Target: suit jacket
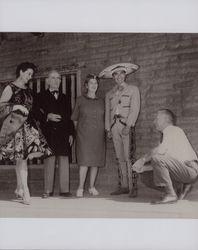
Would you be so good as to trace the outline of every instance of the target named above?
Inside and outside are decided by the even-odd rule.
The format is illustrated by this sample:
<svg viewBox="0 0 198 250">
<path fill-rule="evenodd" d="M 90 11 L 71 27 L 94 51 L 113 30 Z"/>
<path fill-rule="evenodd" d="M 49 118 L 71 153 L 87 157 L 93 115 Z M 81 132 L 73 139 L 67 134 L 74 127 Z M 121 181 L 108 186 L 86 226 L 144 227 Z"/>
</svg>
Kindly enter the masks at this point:
<svg viewBox="0 0 198 250">
<path fill-rule="evenodd" d="M 33 105 L 33 112 L 36 118 L 40 123 L 41 129 L 49 145 L 52 150 L 54 155 L 68 155 L 70 151 L 69 138 L 70 135 L 73 135 L 74 131 L 73 123 L 70 118 L 71 114 L 71 106 L 69 98 L 65 95 L 60 92 L 57 100 L 52 93 L 48 90 L 45 91 L 40 93 L 34 98 L 35 101 Z M 59 114 L 62 118 L 60 122 L 47 121 L 47 115 L 50 113 Z"/>
<path fill-rule="evenodd" d="M 110 130 L 112 125 L 114 122 L 114 116 L 118 113 L 121 117 L 121 121 L 130 127 L 135 126 L 136 121 L 140 110 L 140 95 L 139 90 L 136 86 L 132 85 L 130 85 L 126 83 L 122 92 L 119 92 L 118 87 L 116 86 L 107 93 L 105 99 L 105 128 L 108 132 Z"/>
</svg>

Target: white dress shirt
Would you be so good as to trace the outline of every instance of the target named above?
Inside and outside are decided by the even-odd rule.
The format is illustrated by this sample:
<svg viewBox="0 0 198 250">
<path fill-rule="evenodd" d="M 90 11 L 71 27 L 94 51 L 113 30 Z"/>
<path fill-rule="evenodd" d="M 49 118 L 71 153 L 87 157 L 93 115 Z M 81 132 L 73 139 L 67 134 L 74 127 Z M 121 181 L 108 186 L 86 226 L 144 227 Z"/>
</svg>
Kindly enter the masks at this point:
<svg viewBox="0 0 198 250">
<path fill-rule="evenodd" d="M 187 137 L 182 129 L 176 126 L 170 125 L 164 129 L 163 132 L 163 140 L 161 144 L 157 147 L 155 152 L 161 154 L 167 154 L 172 157 L 182 162 L 189 161 L 197 160 L 197 156 L 190 143 Z"/>
<path fill-rule="evenodd" d="M 49 89 L 50 92 L 55 98 L 57 100 L 59 95 L 59 91 L 57 90 L 51 90 Z"/>
</svg>

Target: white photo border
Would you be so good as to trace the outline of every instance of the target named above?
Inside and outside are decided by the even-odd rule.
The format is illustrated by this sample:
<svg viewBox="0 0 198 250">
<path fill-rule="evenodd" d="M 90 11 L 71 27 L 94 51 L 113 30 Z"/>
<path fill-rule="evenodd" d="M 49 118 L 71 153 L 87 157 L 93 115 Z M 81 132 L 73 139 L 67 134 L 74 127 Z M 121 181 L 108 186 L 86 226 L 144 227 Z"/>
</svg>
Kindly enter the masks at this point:
<svg viewBox="0 0 198 250">
<path fill-rule="evenodd" d="M 97 0 L 22 0 L 0 0 L 0 32 L 27 32 L 31 31 L 44 32 L 137 32 L 194 33 L 198 33 L 198 18 L 197 13 L 198 1 L 194 0 Z M 198 249 L 198 220 L 180 219 L 21 219 L 5 219 L 0 219 L 0 249 L 148 249 L 156 250 L 165 249 Z"/>
</svg>

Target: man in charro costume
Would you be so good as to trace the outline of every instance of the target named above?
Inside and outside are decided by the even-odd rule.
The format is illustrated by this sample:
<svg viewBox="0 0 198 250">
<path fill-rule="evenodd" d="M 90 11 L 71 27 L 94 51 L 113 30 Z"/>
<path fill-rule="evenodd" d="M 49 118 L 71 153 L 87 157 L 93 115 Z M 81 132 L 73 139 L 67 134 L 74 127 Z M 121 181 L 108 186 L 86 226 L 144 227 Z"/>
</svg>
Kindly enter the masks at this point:
<svg viewBox="0 0 198 250">
<path fill-rule="evenodd" d="M 136 181 L 136 174 L 131 172 L 131 147 L 134 143 L 132 136 L 132 132 L 134 138 L 134 129 L 138 116 L 140 109 L 140 95 L 138 87 L 130 84 L 126 83 L 126 76 L 129 74 L 134 72 L 139 69 L 138 65 L 130 63 L 120 63 L 118 64 L 112 65 L 103 70 L 99 75 L 100 78 L 113 78 L 116 84 L 106 95 L 105 102 L 106 103 L 105 110 L 105 128 L 107 132 L 107 136 L 110 138 L 112 137 L 117 159 L 120 178 L 120 184 L 116 190 L 110 194 L 113 195 L 117 195 L 129 193 L 133 197 L 137 195 L 137 185 L 133 182 Z M 132 182 L 132 176 L 134 181 Z"/>
</svg>

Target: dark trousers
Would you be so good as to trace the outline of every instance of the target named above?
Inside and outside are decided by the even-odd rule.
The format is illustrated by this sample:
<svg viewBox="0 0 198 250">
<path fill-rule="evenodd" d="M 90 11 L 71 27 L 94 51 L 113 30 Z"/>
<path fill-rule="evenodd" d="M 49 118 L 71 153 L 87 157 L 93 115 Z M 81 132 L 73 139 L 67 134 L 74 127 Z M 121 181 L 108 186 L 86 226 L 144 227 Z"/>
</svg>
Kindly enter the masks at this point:
<svg viewBox="0 0 198 250">
<path fill-rule="evenodd" d="M 62 193 L 69 192 L 69 160 L 67 156 L 52 156 L 47 158 L 46 158 L 44 162 L 44 190 L 46 193 L 50 193 L 54 191 L 54 185 L 55 171 L 56 163 L 58 163 L 59 173 L 59 191 Z"/>
</svg>

